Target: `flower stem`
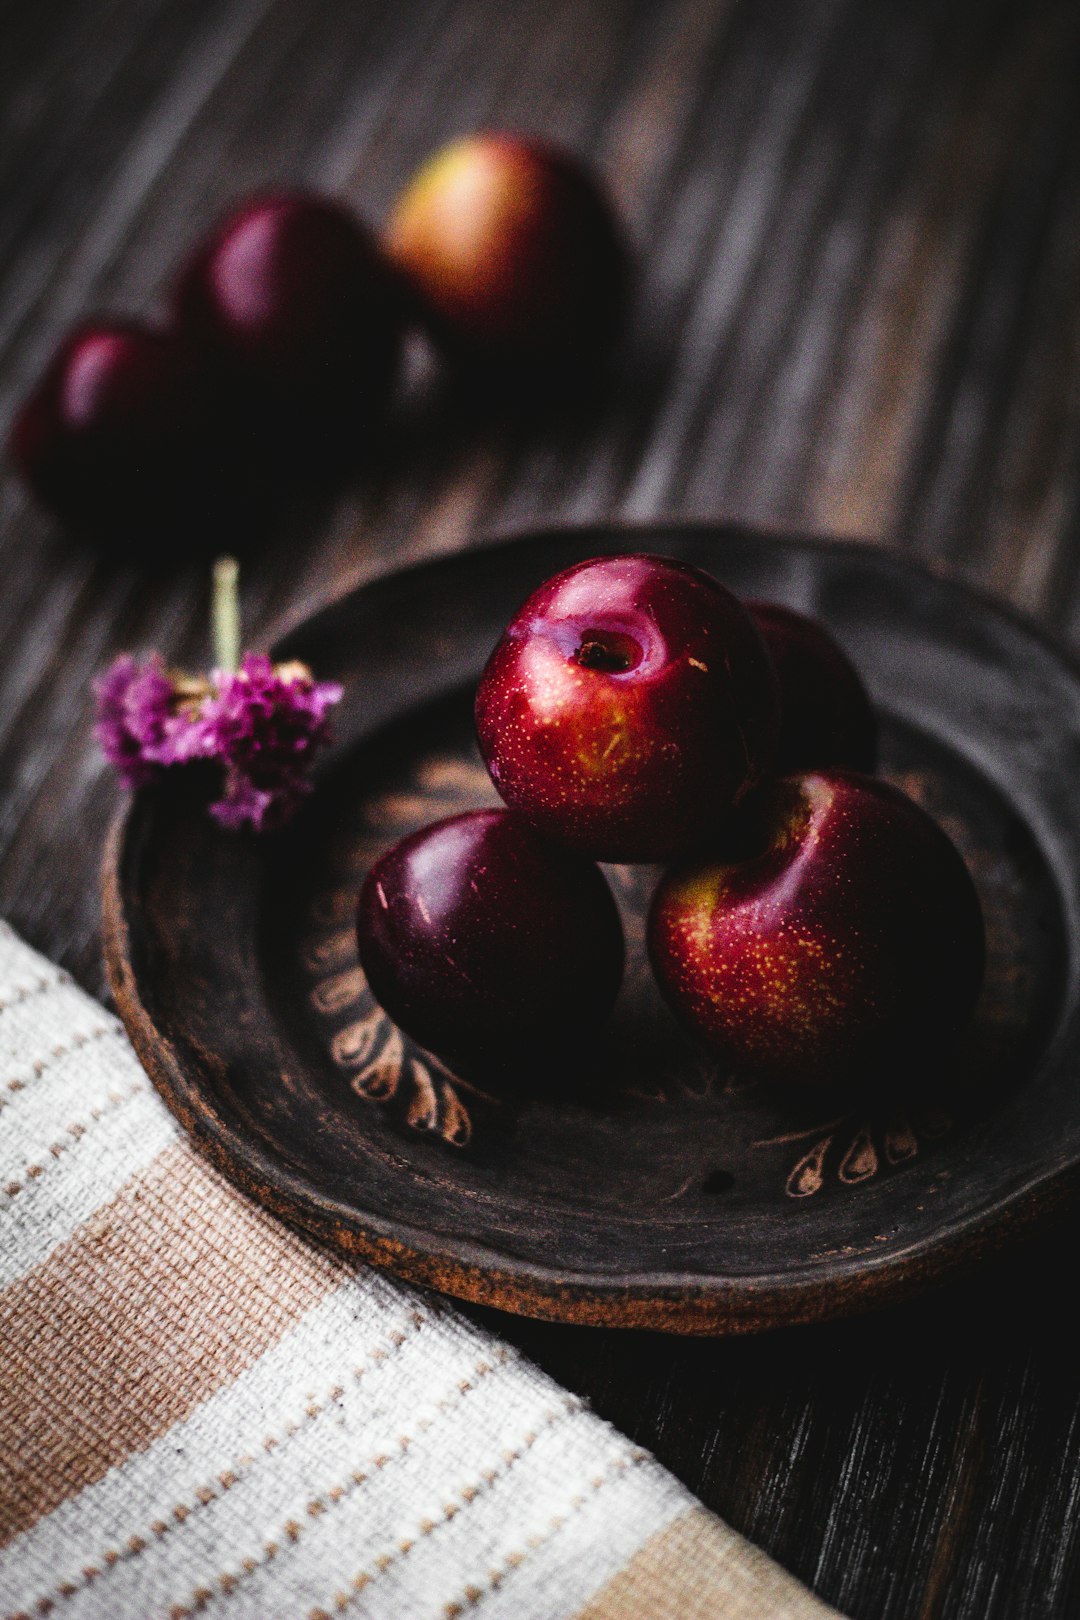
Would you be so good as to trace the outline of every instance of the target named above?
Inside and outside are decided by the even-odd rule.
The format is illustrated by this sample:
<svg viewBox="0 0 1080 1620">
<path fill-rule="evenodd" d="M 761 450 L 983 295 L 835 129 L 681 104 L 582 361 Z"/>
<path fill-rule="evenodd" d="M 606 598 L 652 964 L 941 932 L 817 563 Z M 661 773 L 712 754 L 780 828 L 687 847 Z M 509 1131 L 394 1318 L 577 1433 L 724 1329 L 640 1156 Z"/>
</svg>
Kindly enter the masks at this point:
<svg viewBox="0 0 1080 1620">
<path fill-rule="evenodd" d="M 236 559 L 230 556 L 224 556 L 214 561 L 212 578 L 212 626 L 214 659 L 215 667 L 227 673 L 236 672 L 240 660 L 240 622 L 238 598 L 238 580 L 239 568 Z"/>
</svg>

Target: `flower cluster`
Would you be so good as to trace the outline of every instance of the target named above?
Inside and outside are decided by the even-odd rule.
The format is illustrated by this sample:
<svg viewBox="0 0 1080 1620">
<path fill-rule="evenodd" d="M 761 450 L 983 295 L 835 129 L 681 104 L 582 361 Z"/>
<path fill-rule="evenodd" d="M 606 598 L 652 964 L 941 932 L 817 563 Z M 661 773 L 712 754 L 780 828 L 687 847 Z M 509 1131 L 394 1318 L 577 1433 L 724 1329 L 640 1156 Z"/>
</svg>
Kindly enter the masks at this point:
<svg viewBox="0 0 1080 1620">
<path fill-rule="evenodd" d="M 156 654 L 141 664 L 129 656 L 120 657 L 96 684 L 98 706 L 97 738 L 127 787 L 135 789 L 155 780 L 164 769 L 198 760 L 220 764 L 224 777 L 222 795 L 210 805 L 210 813 L 227 829 L 270 830 L 284 824 L 310 789 L 309 769 L 316 752 L 331 740 L 329 712 L 342 696 L 342 688 L 334 682 L 317 682 L 304 664 L 291 663 L 274 666 L 265 655 L 247 654 L 235 672 L 215 670 L 208 679 L 191 679 L 169 673 Z"/>
</svg>

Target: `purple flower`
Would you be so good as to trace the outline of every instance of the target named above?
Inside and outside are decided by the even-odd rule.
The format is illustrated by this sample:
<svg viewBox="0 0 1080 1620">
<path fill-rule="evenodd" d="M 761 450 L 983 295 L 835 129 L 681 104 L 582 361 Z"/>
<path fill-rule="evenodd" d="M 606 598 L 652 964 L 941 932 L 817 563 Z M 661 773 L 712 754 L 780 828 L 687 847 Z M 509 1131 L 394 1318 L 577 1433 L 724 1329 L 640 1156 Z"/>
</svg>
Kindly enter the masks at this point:
<svg viewBox="0 0 1080 1620">
<path fill-rule="evenodd" d="M 160 656 L 154 655 L 141 665 L 125 654 L 94 684 L 99 709 L 96 736 L 108 760 L 115 766 L 125 786 L 133 789 L 145 785 L 157 775 L 160 768 L 200 756 L 201 738 L 189 712 L 181 706 L 177 685 L 166 673 Z"/>
<path fill-rule="evenodd" d="M 305 666 L 296 663 L 274 667 L 266 656 L 247 654 L 236 673 L 214 672 L 212 694 L 202 706 L 201 721 L 207 756 L 220 760 L 226 770 L 224 795 L 209 808 L 221 825 L 234 829 L 248 825 L 259 831 L 283 825 L 310 789 L 308 774 L 315 753 L 330 741 L 329 711 L 342 697 L 342 688 L 334 682 L 316 682 Z"/>
<path fill-rule="evenodd" d="M 196 760 L 220 761 L 224 771 L 224 791 L 209 809 L 221 825 L 234 830 L 248 825 L 258 831 L 282 826 L 310 790 L 308 774 L 315 752 L 330 741 L 329 709 L 343 696 L 337 683 L 315 682 L 306 667 L 296 663 L 274 667 L 266 656 L 248 654 L 236 673 L 215 672 L 210 683 L 169 677 L 157 654 L 141 664 L 129 656 L 119 657 L 95 686 L 98 704 L 96 736 L 127 788 L 135 789 L 154 781 L 163 768 Z"/>
</svg>

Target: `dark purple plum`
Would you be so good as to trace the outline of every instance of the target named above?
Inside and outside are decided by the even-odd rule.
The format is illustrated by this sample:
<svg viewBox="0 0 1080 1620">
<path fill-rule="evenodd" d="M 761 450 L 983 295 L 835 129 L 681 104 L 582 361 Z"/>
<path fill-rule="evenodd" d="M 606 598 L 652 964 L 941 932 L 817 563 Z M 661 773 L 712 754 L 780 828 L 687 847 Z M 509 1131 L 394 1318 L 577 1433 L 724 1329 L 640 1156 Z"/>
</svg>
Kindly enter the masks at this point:
<svg viewBox="0 0 1080 1620">
<path fill-rule="evenodd" d="M 431 825 L 399 842 L 374 865 L 360 892 L 357 926 L 360 959 L 374 995 L 399 1027 L 465 1077 L 513 1089 L 553 1080 L 592 1048 L 617 995 L 623 968 L 623 937 L 616 906 L 603 875 L 593 863 L 546 843 L 522 817 L 502 809 L 466 813 Z"/>
<path fill-rule="evenodd" d="M 676 1015 L 741 1074 L 795 1085 L 857 1082 L 867 1092 L 904 1068 L 918 1074 L 945 1052 L 971 1018 L 984 972 L 984 931 L 979 899 L 962 858 L 936 822 L 896 787 L 853 772 L 812 773 L 783 779 L 763 796 L 760 851 L 739 863 L 710 859 L 674 869 L 660 882 L 649 919 L 649 951 L 661 989 Z"/>
<path fill-rule="evenodd" d="M 600 557 L 576 565 L 544 583 L 515 615 L 487 664 L 476 695 L 476 721 L 481 750 L 499 794 L 547 835 L 600 861 L 658 861 L 670 859 L 715 836 L 725 817 L 762 780 L 772 761 L 778 725 L 777 679 L 759 633 L 742 603 L 709 575 L 691 566 L 654 555 Z"/>
<path fill-rule="evenodd" d="M 861 677 L 839 645 L 819 622 L 790 608 L 770 602 L 752 601 L 746 603 L 773 659 L 781 687 L 781 729 L 776 762 L 777 774 L 838 768 L 871 773 L 877 765 L 878 723 Z"/>
<path fill-rule="evenodd" d="M 350 420 L 372 414 L 383 405 L 391 385 L 403 333 L 401 298 L 395 279 L 373 237 L 347 209 L 331 199 L 300 191 L 284 191 L 252 197 L 233 210 L 199 245 L 181 273 L 174 298 L 178 323 L 211 354 L 236 387 L 246 391 L 245 407 L 262 425 L 293 433 L 309 428 L 316 433 L 344 413 Z"/>
<path fill-rule="evenodd" d="M 12 459 L 28 486 L 41 502 L 73 528 L 97 533 L 122 530 L 133 524 L 167 525 L 177 508 L 193 509 L 208 477 L 211 460 L 210 384 L 198 357 L 177 334 L 124 320 L 80 325 L 65 338 L 15 419 L 9 440 Z"/>
</svg>

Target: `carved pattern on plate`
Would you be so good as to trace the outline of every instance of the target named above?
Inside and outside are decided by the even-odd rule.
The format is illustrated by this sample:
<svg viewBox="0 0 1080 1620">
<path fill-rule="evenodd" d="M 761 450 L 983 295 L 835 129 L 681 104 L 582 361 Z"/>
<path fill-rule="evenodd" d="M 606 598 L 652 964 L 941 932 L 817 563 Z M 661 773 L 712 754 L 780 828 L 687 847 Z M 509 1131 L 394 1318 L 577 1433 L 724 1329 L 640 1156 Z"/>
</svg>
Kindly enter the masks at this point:
<svg viewBox="0 0 1080 1620">
<path fill-rule="evenodd" d="M 784 1190 L 789 1198 L 805 1198 L 819 1194 L 831 1180 L 849 1188 L 873 1180 L 887 1166 L 896 1167 L 915 1158 L 924 1144 L 939 1141 L 953 1128 L 953 1117 L 940 1108 L 925 1108 L 917 1113 L 896 1113 L 881 1119 L 853 1115 L 817 1124 L 804 1131 L 757 1141 L 754 1146 L 762 1149 L 798 1143 L 809 1143 L 789 1167 Z"/>
<path fill-rule="evenodd" d="M 352 924 L 357 888 L 374 858 L 397 839 L 431 821 L 491 803 L 493 795 L 486 773 L 479 764 L 441 755 L 424 760 L 415 771 L 415 790 L 385 792 L 362 804 L 358 824 L 331 852 L 338 885 L 315 895 L 308 906 L 308 932 L 298 956 L 309 981 L 308 1000 L 326 1037 L 330 1056 L 358 1097 L 387 1107 L 410 1130 L 439 1136 L 449 1147 L 462 1148 L 473 1139 L 474 1120 L 464 1094 L 493 1101 L 453 1073 L 440 1060 L 404 1037 L 373 997 L 358 960 Z"/>
</svg>

